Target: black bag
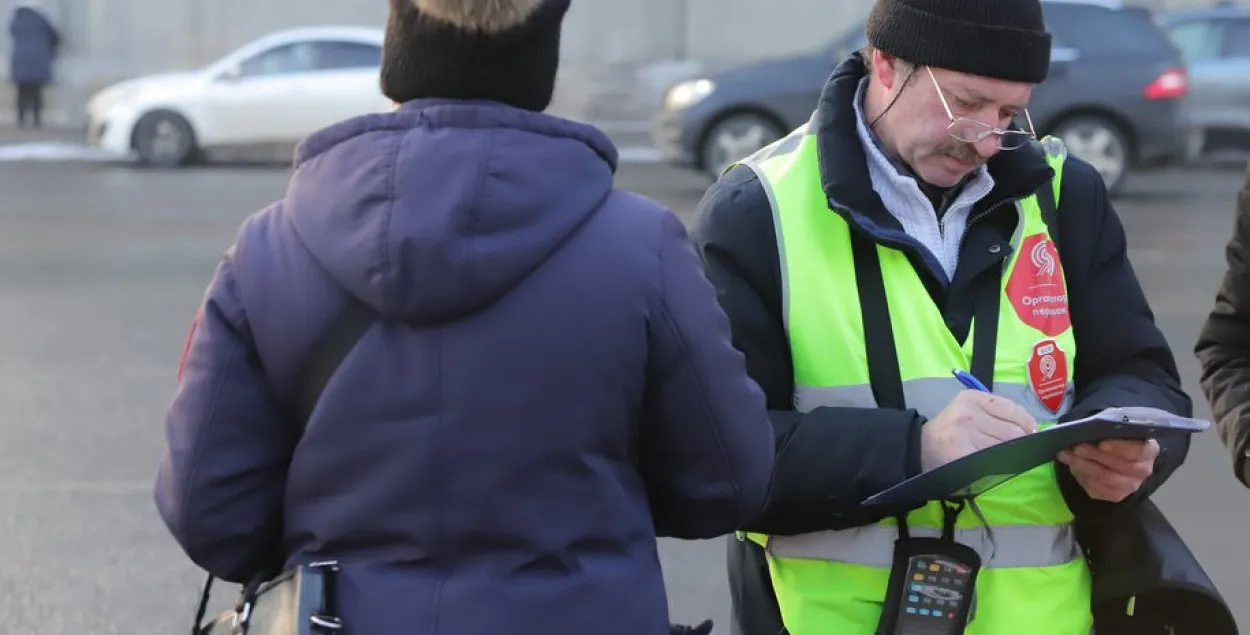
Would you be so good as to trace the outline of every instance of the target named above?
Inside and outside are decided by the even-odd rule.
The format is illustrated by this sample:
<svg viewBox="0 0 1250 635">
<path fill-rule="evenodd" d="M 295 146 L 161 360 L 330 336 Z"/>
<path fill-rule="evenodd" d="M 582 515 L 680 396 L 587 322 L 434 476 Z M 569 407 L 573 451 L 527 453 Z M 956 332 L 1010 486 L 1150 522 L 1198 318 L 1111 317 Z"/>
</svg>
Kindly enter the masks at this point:
<svg viewBox="0 0 1250 635">
<path fill-rule="evenodd" d="M 332 633 L 343 630 L 343 623 L 334 613 L 334 578 L 338 570 L 337 562 L 327 561 L 301 565 L 285 572 L 263 571 L 245 584 L 233 609 L 224 611 L 208 624 L 203 624 L 214 576 L 209 575 L 204 584 L 191 635 L 313 635 Z M 325 386 L 342 361 L 373 323 L 377 313 L 352 295 L 343 313 L 335 320 L 314 348 L 297 388 L 293 416 L 303 430 Z"/>
<path fill-rule="evenodd" d="M 1180 536 L 1153 502 L 1147 499 L 1103 522 L 1087 522 L 1077 517 L 1075 528 L 1078 542 L 1082 545 L 1093 573 L 1092 606 L 1097 635 L 1238 635 L 1239 631 L 1228 605 Z"/>
</svg>

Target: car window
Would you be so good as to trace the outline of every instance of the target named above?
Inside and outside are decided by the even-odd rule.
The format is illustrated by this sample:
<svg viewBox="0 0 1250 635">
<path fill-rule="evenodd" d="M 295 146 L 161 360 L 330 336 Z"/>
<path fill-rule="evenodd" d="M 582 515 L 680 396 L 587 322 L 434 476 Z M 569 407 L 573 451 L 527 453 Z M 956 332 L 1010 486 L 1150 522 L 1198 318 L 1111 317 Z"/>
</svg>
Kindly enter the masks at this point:
<svg viewBox="0 0 1250 635">
<path fill-rule="evenodd" d="M 278 46 L 253 56 L 240 64 L 241 76 L 248 77 L 280 75 L 313 71 L 316 67 L 316 50 L 315 43 L 309 42 L 297 42 Z"/>
<path fill-rule="evenodd" d="M 1250 19 L 1239 19 L 1229 21 L 1225 28 L 1223 57 L 1231 59 L 1250 60 Z"/>
<path fill-rule="evenodd" d="M 1143 53 L 1157 54 L 1161 51 L 1169 51 L 1172 47 L 1166 36 L 1153 21 L 1148 11 L 1132 8 L 1115 9 L 1093 4 L 1058 2 L 1043 2 L 1044 18 L 1049 31 L 1067 45 L 1086 53 L 1102 53 L 1126 56 Z"/>
<path fill-rule="evenodd" d="M 319 43 L 317 47 L 318 53 L 317 68 L 321 70 L 353 69 L 362 68 L 379 68 L 381 61 L 381 47 L 366 43 L 346 41 L 328 41 Z"/>
<path fill-rule="evenodd" d="M 1219 57 L 1221 45 L 1220 31 L 1216 24 L 1208 20 L 1194 20 L 1177 23 L 1168 28 L 1169 37 L 1181 52 L 1187 63 L 1192 63 L 1210 60 Z"/>
</svg>

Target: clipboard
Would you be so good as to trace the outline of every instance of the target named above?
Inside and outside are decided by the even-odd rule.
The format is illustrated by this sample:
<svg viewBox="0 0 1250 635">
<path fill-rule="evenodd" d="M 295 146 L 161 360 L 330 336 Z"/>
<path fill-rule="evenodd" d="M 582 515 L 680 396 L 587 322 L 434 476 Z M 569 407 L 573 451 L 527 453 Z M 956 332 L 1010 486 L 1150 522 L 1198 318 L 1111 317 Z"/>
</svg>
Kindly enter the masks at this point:
<svg viewBox="0 0 1250 635">
<path fill-rule="evenodd" d="M 1110 439 L 1134 439 L 1143 440 L 1174 434 L 1192 434 L 1205 431 L 1211 426 L 1209 421 L 1176 416 L 1160 409 L 1142 407 L 1109 408 L 1086 418 L 1056 424 L 1021 437 L 992 446 L 915 476 L 864 500 L 862 504 L 867 507 L 894 505 L 919 505 L 930 501 L 972 499 L 1024 473 L 1053 460 L 1060 451 L 1084 443 L 1094 443 Z"/>
</svg>

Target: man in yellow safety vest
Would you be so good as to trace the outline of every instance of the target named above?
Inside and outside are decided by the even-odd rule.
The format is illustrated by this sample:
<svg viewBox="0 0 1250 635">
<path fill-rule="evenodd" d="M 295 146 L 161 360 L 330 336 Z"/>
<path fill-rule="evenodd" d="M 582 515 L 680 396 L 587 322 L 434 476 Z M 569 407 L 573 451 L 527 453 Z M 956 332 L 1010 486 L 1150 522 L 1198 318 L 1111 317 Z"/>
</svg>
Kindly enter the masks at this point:
<svg viewBox="0 0 1250 635">
<path fill-rule="evenodd" d="M 1052 138 L 1038 139 L 1026 107 L 1033 88 L 1047 76 L 1051 46 L 1038 0 L 878 0 L 867 23 L 868 47 L 833 70 L 809 123 L 729 169 L 704 197 L 692 232 L 751 373 L 767 395 L 777 439 L 777 461 L 766 510 L 729 544 L 735 634 L 864 635 L 914 632 L 1035 635 L 1089 634 L 1095 622 L 1090 555 L 1077 536 L 1082 523 L 1097 525 L 1131 517 L 1187 457 L 1188 437 L 1082 445 L 960 507 L 940 501 L 909 507 L 865 508 L 860 501 L 920 472 L 1043 426 L 1119 406 L 1150 406 L 1188 417 L 1193 406 L 1181 387 L 1174 359 L 1127 259 L 1125 234 L 1098 173 Z M 965 391 L 951 369 L 967 370 L 992 392 Z M 1115 611 L 1132 616 L 1131 597 Z M 942 540 L 936 559 L 927 540 Z M 956 630 L 922 630 L 957 623 Z M 1149 623 L 1169 628 L 1168 616 Z"/>
</svg>

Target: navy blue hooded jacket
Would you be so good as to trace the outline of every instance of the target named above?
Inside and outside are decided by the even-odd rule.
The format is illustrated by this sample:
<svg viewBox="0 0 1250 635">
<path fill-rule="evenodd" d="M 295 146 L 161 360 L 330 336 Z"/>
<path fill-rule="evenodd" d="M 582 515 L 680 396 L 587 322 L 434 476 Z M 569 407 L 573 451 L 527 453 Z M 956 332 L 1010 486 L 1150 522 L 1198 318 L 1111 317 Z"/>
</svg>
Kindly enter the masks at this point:
<svg viewBox="0 0 1250 635">
<path fill-rule="evenodd" d="M 613 189 L 617 152 L 603 134 L 586 125 L 490 103 L 419 101 L 391 113 L 358 117 L 315 134 L 298 150 L 296 171 L 284 200 L 246 220 L 215 273 L 189 340 L 178 390 L 165 421 L 169 449 L 157 476 L 156 503 L 168 527 L 193 561 L 221 578 L 239 581 L 279 559 L 286 565 L 331 557 L 344 563 L 338 601 L 347 626 L 357 634 L 481 635 L 579 633 L 634 635 L 669 633 L 668 609 L 654 537 L 712 538 L 739 528 L 760 509 L 768 487 L 774 446 L 762 392 L 747 376 L 743 357 L 731 344 L 729 325 L 679 220 L 655 202 Z M 351 293 L 381 315 L 332 377 L 304 432 L 283 414 L 310 348 L 343 307 Z"/>
<path fill-rule="evenodd" d="M 20 6 L 14 12 L 11 18 L 9 28 L 11 43 L 10 68 L 10 81 L 17 84 L 44 84 L 51 81 L 53 59 L 59 43 L 59 34 L 43 15 L 30 7 Z"/>
</svg>

